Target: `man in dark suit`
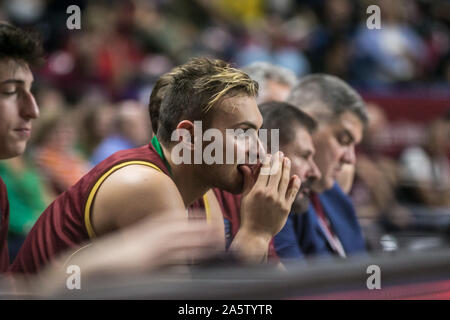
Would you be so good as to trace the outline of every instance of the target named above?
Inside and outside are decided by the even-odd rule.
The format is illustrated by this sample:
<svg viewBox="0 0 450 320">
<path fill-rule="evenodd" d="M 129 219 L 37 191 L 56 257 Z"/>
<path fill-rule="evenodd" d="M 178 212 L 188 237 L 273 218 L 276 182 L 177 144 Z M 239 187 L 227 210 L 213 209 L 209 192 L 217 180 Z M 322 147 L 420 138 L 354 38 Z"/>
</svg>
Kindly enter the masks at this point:
<svg viewBox="0 0 450 320">
<path fill-rule="evenodd" d="M 278 255 L 283 259 L 294 258 L 299 258 L 304 255 L 309 256 L 337 255 L 342 257 L 366 251 L 362 233 L 351 200 L 341 189 L 336 180 L 344 165 L 356 163 L 355 147 L 361 140 L 364 127 L 368 120 L 367 114 L 363 100 L 358 93 L 342 80 L 333 76 L 321 74 L 314 74 L 303 78 L 292 90 L 288 98 L 288 102 L 310 115 L 318 122 L 318 128 L 311 134 L 316 152 L 314 159 L 321 173 L 321 177 L 312 183 L 308 206 L 303 211 L 293 209 L 287 222 L 283 229 L 275 238 L 274 244 Z"/>
</svg>

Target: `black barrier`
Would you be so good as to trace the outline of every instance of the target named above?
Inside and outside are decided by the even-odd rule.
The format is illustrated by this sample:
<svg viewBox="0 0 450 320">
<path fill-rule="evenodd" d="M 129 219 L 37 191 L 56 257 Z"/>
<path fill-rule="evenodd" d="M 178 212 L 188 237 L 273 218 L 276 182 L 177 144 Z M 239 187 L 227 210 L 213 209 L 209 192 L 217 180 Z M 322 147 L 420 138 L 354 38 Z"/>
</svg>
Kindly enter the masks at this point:
<svg viewBox="0 0 450 320">
<path fill-rule="evenodd" d="M 446 292 L 450 296 L 450 249 L 416 253 L 381 254 L 376 256 L 367 256 L 348 259 L 332 259 L 286 263 L 284 271 L 273 265 L 267 265 L 232 267 L 216 267 L 212 268 L 194 267 L 189 275 L 184 274 L 164 273 L 148 275 L 97 278 L 89 279 L 89 283 L 78 290 L 65 290 L 52 297 L 58 299 L 144 299 L 177 300 L 208 300 L 221 299 L 225 300 L 246 299 L 303 299 L 328 297 L 358 299 L 392 299 L 421 297 Z M 379 267 L 380 290 L 371 286 L 376 273 L 370 270 Z"/>
</svg>

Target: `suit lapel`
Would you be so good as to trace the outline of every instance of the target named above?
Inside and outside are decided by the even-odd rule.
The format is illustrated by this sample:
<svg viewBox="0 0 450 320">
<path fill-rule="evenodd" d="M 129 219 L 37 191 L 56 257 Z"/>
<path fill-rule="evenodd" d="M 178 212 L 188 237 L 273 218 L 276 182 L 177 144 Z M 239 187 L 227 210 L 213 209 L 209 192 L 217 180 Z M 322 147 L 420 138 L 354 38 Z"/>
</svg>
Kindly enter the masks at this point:
<svg viewBox="0 0 450 320">
<path fill-rule="evenodd" d="M 329 220 L 334 232 L 339 239 L 345 251 L 348 252 L 352 247 L 351 241 L 352 243 L 353 235 L 358 231 L 354 229 L 354 209 L 346 195 L 339 190 L 336 183 L 333 188 L 323 193 L 319 196 L 322 206 Z"/>
</svg>

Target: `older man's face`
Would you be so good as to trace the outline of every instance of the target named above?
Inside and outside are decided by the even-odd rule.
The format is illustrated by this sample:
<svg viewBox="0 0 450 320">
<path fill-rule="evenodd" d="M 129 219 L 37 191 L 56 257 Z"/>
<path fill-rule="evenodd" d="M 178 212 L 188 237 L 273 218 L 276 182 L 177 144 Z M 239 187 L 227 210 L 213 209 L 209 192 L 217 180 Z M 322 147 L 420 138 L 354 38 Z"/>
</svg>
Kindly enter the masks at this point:
<svg viewBox="0 0 450 320">
<path fill-rule="evenodd" d="M 313 140 L 316 153 L 314 159 L 322 175 L 320 179 L 313 184 L 313 190 L 316 192 L 322 192 L 332 187 L 339 172 L 341 171 L 343 164 L 353 164 L 356 162 L 355 147 L 361 141 L 363 132 L 363 122 L 353 113 L 347 110 L 329 122 L 325 123 L 320 123 L 319 127 L 313 135 Z"/>
</svg>

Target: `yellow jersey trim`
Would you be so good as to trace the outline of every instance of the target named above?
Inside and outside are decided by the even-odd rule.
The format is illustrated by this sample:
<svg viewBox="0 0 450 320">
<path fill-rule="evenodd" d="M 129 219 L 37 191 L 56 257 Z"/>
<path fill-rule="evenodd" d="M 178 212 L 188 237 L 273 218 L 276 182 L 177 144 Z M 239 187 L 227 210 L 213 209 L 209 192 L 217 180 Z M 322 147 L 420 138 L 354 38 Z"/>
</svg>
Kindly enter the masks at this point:
<svg viewBox="0 0 450 320">
<path fill-rule="evenodd" d="M 98 190 L 101 185 L 106 179 L 111 174 L 119 169 L 129 165 L 145 165 L 153 168 L 158 171 L 163 172 L 159 167 L 152 163 L 144 161 L 128 161 L 119 164 L 113 167 L 105 173 L 99 178 L 90 192 L 88 198 L 85 208 L 85 225 L 90 239 L 96 238 L 96 235 L 91 222 L 91 207 L 96 194 Z"/>
<path fill-rule="evenodd" d="M 211 215 L 209 201 L 206 194 L 203 196 L 204 206 L 205 206 L 206 218 L 207 223 L 211 223 Z"/>
</svg>

